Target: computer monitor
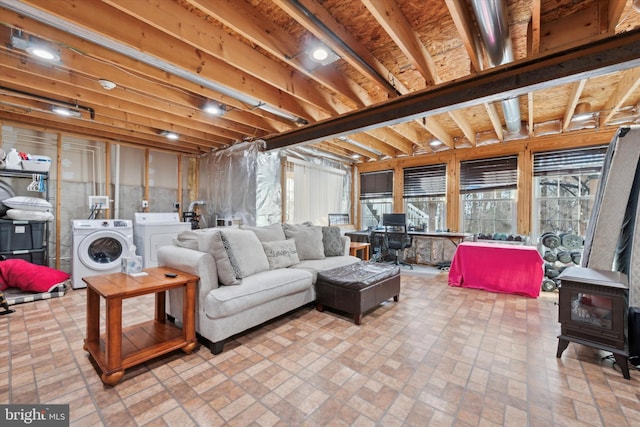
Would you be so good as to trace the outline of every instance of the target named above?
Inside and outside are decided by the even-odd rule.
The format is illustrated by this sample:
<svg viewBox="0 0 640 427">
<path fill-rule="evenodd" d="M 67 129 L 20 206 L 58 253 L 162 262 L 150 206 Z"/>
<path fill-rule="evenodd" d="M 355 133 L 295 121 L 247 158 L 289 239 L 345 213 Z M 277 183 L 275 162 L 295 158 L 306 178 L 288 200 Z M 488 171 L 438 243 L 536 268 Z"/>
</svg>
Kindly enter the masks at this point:
<svg viewBox="0 0 640 427">
<path fill-rule="evenodd" d="M 383 226 L 394 225 L 405 225 L 406 223 L 406 214 L 404 213 L 384 213 L 382 219 L 382 224 Z"/>
</svg>

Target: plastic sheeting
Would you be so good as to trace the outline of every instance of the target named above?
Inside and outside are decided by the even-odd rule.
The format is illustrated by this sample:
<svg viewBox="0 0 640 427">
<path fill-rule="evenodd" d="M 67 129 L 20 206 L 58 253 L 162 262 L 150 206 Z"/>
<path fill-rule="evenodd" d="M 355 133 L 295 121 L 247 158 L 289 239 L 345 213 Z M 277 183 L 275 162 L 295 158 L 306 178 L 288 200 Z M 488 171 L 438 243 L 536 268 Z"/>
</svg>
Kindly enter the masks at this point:
<svg viewBox="0 0 640 427">
<path fill-rule="evenodd" d="M 262 226 L 282 221 L 283 192 L 281 175 L 283 158 L 292 157 L 314 164 L 345 170 L 347 174 L 344 185 L 342 205 L 347 213 L 351 211 L 352 168 L 332 158 L 328 155 L 321 157 L 303 148 L 264 151 L 265 142 L 261 140 L 241 143 L 228 148 L 203 155 L 200 160 L 199 198 L 206 204 L 201 207 L 201 227 L 216 225 L 217 220 L 228 222 Z"/>
</svg>

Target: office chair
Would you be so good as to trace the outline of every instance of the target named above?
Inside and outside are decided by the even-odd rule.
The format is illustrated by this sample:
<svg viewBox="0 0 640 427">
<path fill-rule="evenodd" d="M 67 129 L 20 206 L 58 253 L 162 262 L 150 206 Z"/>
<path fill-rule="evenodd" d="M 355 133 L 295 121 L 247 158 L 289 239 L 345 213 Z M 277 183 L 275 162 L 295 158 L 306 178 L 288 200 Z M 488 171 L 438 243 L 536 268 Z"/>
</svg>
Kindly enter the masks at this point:
<svg viewBox="0 0 640 427">
<path fill-rule="evenodd" d="M 397 265 L 404 265 L 413 269 L 413 266 L 405 261 L 402 254 L 406 248 L 412 247 L 412 238 L 409 236 L 406 223 L 396 223 L 389 221 L 384 221 L 385 234 L 384 232 L 385 240 L 385 245 L 388 249 L 389 253 L 393 253 L 394 259 L 394 263 Z"/>
</svg>

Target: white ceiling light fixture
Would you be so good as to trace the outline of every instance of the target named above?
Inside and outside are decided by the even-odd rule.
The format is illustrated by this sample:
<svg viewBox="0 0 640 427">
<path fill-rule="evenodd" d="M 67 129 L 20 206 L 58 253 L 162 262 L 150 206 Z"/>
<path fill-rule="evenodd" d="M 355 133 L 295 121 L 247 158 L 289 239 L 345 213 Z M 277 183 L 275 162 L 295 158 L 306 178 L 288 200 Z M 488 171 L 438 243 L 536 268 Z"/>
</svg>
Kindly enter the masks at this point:
<svg viewBox="0 0 640 427">
<path fill-rule="evenodd" d="M 202 108 L 204 112 L 208 114 L 217 116 L 221 116 L 225 114 L 227 110 L 227 108 L 225 105 L 213 102 L 206 102 Z"/>
<path fill-rule="evenodd" d="M 102 88 L 106 90 L 112 90 L 117 87 L 116 83 L 113 82 L 109 80 L 101 78 L 98 81 Z"/>
<path fill-rule="evenodd" d="M 31 55 L 40 59 L 41 59 L 53 62 L 60 62 L 60 57 L 59 53 L 52 49 L 45 46 L 39 45 L 29 45 L 25 50 Z"/>
<path fill-rule="evenodd" d="M 179 135 L 178 133 L 170 131 L 164 130 L 163 130 L 159 132 L 160 137 L 161 136 L 163 136 L 170 140 L 178 140 L 180 136 Z"/>
</svg>

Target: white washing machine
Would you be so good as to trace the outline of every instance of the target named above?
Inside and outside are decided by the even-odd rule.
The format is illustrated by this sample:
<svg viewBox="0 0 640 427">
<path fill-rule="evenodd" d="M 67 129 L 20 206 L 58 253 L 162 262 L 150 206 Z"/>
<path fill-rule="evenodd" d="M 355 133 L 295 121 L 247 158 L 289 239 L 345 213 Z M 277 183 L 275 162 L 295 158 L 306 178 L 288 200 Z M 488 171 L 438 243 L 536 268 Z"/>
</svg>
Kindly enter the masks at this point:
<svg viewBox="0 0 640 427">
<path fill-rule="evenodd" d="M 157 256 L 157 251 L 159 247 L 173 245 L 173 239 L 181 232 L 187 230 L 191 230 L 191 222 L 181 222 L 178 212 L 168 212 L 166 213 L 134 213 L 134 241 L 138 255 L 142 256 L 143 264 L 143 268 L 153 267 L 158 265 Z"/>
<path fill-rule="evenodd" d="M 129 255 L 133 246 L 133 225 L 131 220 L 107 219 L 97 219 L 93 220 L 72 220 L 72 285 L 73 289 L 85 288 L 86 284 L 81 279 L 86 276 L 112 273 L 121 271 L 121 257 Z"/>
</svg>

